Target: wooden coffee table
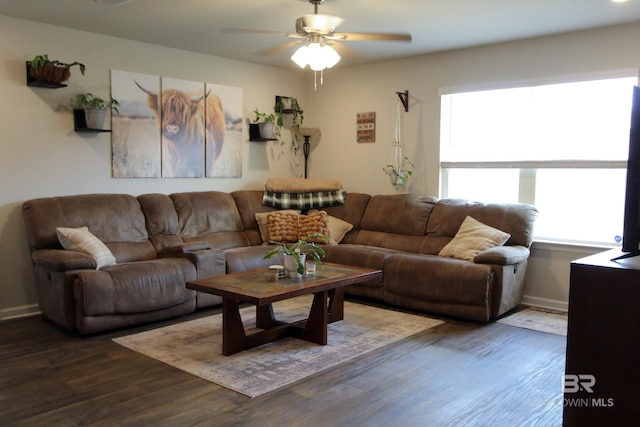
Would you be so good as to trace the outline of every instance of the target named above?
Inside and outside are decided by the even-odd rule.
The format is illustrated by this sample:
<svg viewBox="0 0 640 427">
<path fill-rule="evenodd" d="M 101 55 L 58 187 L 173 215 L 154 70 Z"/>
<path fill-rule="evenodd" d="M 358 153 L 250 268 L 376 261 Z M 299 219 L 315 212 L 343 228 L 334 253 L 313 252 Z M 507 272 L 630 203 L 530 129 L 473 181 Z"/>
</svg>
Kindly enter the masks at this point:
<svg viewBox="0 0 640 427">
<path fill-rule="evenodd" d="M 299 279 L 287 278 L 276 280 L 269 280 L 269 272 L 266 268 L 224 275 L 187 282 L 187 288 L 202 292 L 218 295 L 223 298 L 223 355 L 229 355 L 289 336 L 323 345 L 327 345 L 327 324 L 343 319 L 344 286 L 371 280 L 382 280 L 381 270 L 348 266 L 324 262 L 322 268 L 318 268 L 314 275 L 306 275 Z M 294 323 L 281 322 L 275 319 L 272 303 L 308 294 L 314 295 L 308 318 Z M 263 330 L 249 335 L 246 335 L 238 307 L 240 302 L 256 304 L 256 327 Z"/>
</svg>

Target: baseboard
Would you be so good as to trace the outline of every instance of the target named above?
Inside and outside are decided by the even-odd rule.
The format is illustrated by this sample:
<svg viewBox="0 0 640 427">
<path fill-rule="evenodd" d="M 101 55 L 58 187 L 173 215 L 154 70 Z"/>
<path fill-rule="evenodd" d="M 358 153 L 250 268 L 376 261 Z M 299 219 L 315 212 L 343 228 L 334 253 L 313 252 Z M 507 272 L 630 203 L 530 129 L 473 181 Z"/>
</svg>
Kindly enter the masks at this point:
<svg viewBox="0 0 640 427">
<path fill-rule="evenodd" d="M 24 317 L 39 315 L 41 312 L 37 304 L 29 305 L 0 310 L 0 321 Z M 525 295 L 521 303 L 525 305 L 564 311 L 568 311 L 568 302 L 529 296 Z"/>
<path fill-rule="evenodd" d="M 36 304 L 21 306 L 0 310 L 0 321 L 18 318 L 25 317 L 33 316 L 41 314 L 40 307 Z"/>
<path fill-rule="evenodd" d="M 549 309 L 558 310 L 566 312 L 568 311 L 568 301 L 564 301 L 554 300 L 543 298 L 524 295 L 522 300 L 522 304 L 526 305 L 531 306 Z"/>
</svg>

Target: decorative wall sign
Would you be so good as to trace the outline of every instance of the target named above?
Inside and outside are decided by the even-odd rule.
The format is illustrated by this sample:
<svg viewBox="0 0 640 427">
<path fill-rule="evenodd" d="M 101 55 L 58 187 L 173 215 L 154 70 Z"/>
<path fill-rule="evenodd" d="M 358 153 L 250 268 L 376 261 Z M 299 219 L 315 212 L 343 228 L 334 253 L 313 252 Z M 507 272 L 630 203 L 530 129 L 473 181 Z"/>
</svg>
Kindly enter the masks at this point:
<svg viewBox="0 0 640 427">
<path fill-rule="evenodd" d="M 363 113 L 357 113 L 357 142 L 361 143 L 370 142 L 375 142 L 375 112 L 365 112 Z"/>
<path fill-rule="evenodd" d="M 117 71 L 112 70 L 112 96 L 120 102 L 120 113 L 112 116 L 112 173 L 114 177 L 240 177 L 242 173 L 241 143 L 242 135 L 242 89 L 214 84 Z M 141 154 L 141 147 L 145 147 Z"/>
</svg>

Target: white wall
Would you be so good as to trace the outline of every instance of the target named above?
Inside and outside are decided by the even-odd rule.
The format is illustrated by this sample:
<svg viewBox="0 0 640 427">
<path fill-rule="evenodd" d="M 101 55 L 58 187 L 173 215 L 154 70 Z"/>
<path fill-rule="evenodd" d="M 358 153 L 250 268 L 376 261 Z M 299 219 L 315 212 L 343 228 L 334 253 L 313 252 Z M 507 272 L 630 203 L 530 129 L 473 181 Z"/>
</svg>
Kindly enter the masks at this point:
<svg viewBox="0 0 640 427">
<path fill-rule="evenodd" d="M 109 95 L 110 70 L 115 69 L 219 84 L 243 88 L 243 116 L 251 119 L 253 109 L 272 110 L 276 95 L 296 96 L 304 108 L 307 92 L 304 76 L 300 72 L 230 60 L 178 50 L 0 16 L 0 179 L 2 189 L 0 193 L 0 319 L 35 310 L 37 301 L 21 211 L 22 202 L 30 198 L 87 193 L 127 193 L 135 195 L 151 192 L 169 193 L 183 191 L 260 189 L 269 176 L 290 176 L 289 156 L 281 156 L 274 144 L 248 142 L 248 129 L 244 129 L 242 178 L 164 179 L 111 179 L 110 134 L 80 134 L 74 132 L 72 114 L 68 108 L 70 101 L 76 94 L 88 91 L 100 95 Z M 72 67 L 72 75 L 65 89 L 48 89 L 27 87 L 25 83 L 25 61 L 43 53 L 65 62 L 79 61 L 87 66 L 86 76 L 82 76 L 76 67 Z"/>
<path fill-rule="evenodd" d="M 390 160 L 395 113 L 396 91 L 410 90 L 410 112 L 402 114 L 405 153 L 415 161 L 416 173 L 410 191 L 437 195 L 439 186 L 438 155 L 439 116 L 439 89 L 449 87 L 495 86 L 508 82 L 536 81 L 572 75 L 594 74 L 640 66 L 640 52 L 635 44 L 640 38 L 640 23 L 611 28 L 442 53 L 355 67 L 336 67 L 326 72 L 324 85 L 313 91 L 312 73 L 268 67 L 71 30 L 0 16 L 0 93 L 4 102 L 0 106 L 0 260 L 0 319 L 33 310 L 37 302 L 21 213 L 21 202 L 34 197 L 100 192 L 122 192 L 136 195 L 149 192 L 169 193 L 179 191 L 260 189 L 268 176 L 290 176 L 288 155 L 280 156 L 274 146 L 245 142 L 243 149 L 243 177 L 236 179 L 110 179 L 110 134 L 88 135 L 74 133 L 71 113 L 64 107 L 75 94 L 87 91 L 108 95 L 110 68 L 242 87 L 244 91 L 244 115 L 249 118 L 254 106 L 267 111 L 273 104 L 275 95 L 297 96 L 305 110 L 305 127 L 319 126 L 322 133 L 319 144 L 313 144 L 309 167 L 309 178 L 333 178 L 341 180 L 347 191 L 380 194 L 394 192 L 381 168 Z M 527 301 L 562 307 L 568 295 L 569 262 L 599 250 L 534 244 L 527 280 Z M 82 77 L 75 69 L 67 88 L 52 90 L 33 88 L 25 86 L 25 61 L 42 52 L 64 61 L 78 60 L 87 64 L 87 76 Z M 376 111 L 377 117 L 376 143 L 356 143 L 356 112 Z M 596 209 L 598 203 L 606 203 L 606 194 L 591 202 L 584 209 Z"/>
<path fill-rule="evenodd" d="M 435 195 L 439 195 L 439 130 L 440 106 L 439 91 L 444 88 L 486 88 L 518 83 L 555 81 L 570 76 L 595 76 L 618 70 L 637 70 L 640 66 L 640 50 L 637 45 L 640 35 L 640 23 L 615 27 L 447 52 L 361 66 L 328 70 L 325 76 L 325 85 L 314 94 L 312 100 L 313 109 L 309 119 L 323 125 L 322 140 L 313 154 L 311 177 L 338 177 L 347 188 L 369 193 L 392 193 L 393 189 L 380 169 L 390 161 L 392 139 L 394 132 L 396 92 L 410 91 L 410 111 L 402 114 L 404 152 L 414 160 L 416 171 L 410 191 Z M 570 262 L 604 249 L 534 244 L 528 270 L 525 301 L 557 308 L 567 308 Z M 375 111 L 377 122 L 376 144 L 357 143 L 355 137 L 356 112 Z M 594 200 L 585 201 L 584 209 L 597 209 L 598 203 L 607 203 L 605 194 L 598 194 Z"/>
</svg>

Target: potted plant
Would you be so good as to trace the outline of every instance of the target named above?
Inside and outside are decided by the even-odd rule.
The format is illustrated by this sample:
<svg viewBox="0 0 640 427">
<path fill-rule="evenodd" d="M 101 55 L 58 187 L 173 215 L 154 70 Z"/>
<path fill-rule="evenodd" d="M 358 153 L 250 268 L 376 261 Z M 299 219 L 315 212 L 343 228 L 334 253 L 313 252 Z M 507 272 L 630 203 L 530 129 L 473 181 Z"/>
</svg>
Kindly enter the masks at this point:
<svg viewBox="0 0 640 427">
<path fill-rule="evenodd" d="M 322 266 L 321 257 L 325 257 L 325 252 L 323 248 L 312 242 L 307 241 L 311 238 L 328 241 L 327 237 L 319 233 L 314 233 L 300 239 L 293 244 L 276 241 L 270 241 L 275 247 L 267 252 L 263 258 L 266 260 L 270 259 L 279 253 L 283 253 L 285 267 L 288 272 L 293 272 L 298 275 L 303 275 L 305 272 L 305 262 L 307 255 L 314 259 L 316 266 Z"/>
<path fill-rule="evenodd" d="M 284 127 L 285 122 L 284 117 L 286 114 L 291 116 L 290 128 L 292 137 L 291 142 L 291 146 L 294 156 L 294 165 L 296 170 L 300 171 L 302 162 L 301 157 L 302 152 L 301 145 L 302 137 L 299 131 L 304 119 L 303 111 L 296 97 L 292 97 L 276 96 L 276 103 L 274 107 L 277 119 L 277 127 L 280 128 Z M 281 145 L 285 144 L 285 140 L 281 140 Z M 290 124 L 287 120 L 287 126 Z M 300 172 L 299 174 L 300 178 L 302 175 Z"/>
<path fill-rule="evenodd" d="M 284 123 L 284 114 L 292 114 L 292 129 L 296 130 L 300 128 L 304 119 L 303 111 L 300 106 L 298 100 L 294 97 L 290 97 L 276 96 L 276 103 L 274 109 L 277 115 L 277 123 L 279 127 L 283 127 Z"/>
<path fill-rule="evenodd" d="M 261 138 L 270 139 L 274 139 L 274 130 L 276 118 L 273 113 L 269 114 L 261 112 L 255 107 L 254 112 L 255 116 L 254 123 L 258 125 L 260 136 Z"/>
<path fill-rule="evenodd" d="M 108 101 L 106 101 L 101 98 L 97 97 L 90 93 L 84 93 L 86 94 L 81 94 L 76 97 L 75 106 L 76 109 L 83 109 L 85 113 L 85 117 L 87 128 L 94 129 L 102 129 L 109 109 L 113 109 L 117 113 L 119 113 L 118 107 L 119 103 L 117 100 L 110 96 Z"/>
<path fill-rule="evenodd" d="M 70 76 L 70 67 L 77 65 L 84 76 L 85 72 L 85 65 L 78 62 L 64 63 L 57 60 L 50 60 L 47 54 L 35 56 L 31 61 L 28 61 L 28 74 L 31 79 L 38 81 L 56 84 L 59 84 L 67 80 Z"/>
<path fill-rule="evenodd" d="M 389 176 L 392 184 L 397 191 L 400 191 L 405 189 L 407 181 L 412 174 L 414 166 L 408 157 L 404 157 L 400 166 L 398 167 L 392 164 L 389 164 L 383 167 L 383 172 Z"/>
</svg>

